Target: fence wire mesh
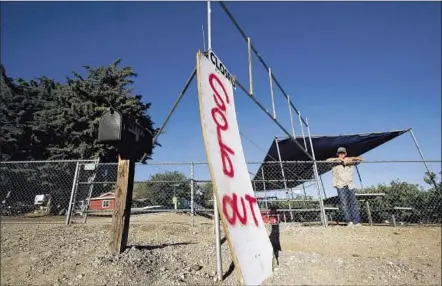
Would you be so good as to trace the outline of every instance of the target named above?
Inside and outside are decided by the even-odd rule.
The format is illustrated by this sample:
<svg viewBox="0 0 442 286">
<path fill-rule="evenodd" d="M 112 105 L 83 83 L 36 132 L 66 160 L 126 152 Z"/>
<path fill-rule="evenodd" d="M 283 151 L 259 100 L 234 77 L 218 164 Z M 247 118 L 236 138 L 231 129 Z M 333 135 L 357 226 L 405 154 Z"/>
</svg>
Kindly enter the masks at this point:
<svg viewBox="0 0 442 286">
<path fill-rule="evenodd" d="M 325 214 L 329 223 L 349 223 L 356 224 L 360 223 L 375 224 L 429 224 L 442 222 L 441 195 L 441 161 L 425 162 L 431 172 L 427 172 L 423 161 L 392 161 L 351 163 L 316 161 L 319 176 L 316 181 L 313 162 L 269 162 L 260 166 L 252 182 L 255 189 L 255 193 L 263 208 L 273 211 L 274 220 L 280 221 L 315 222 L 321 222 L 320 209 L 320 199 L 323 200 Z"/>
<path fill-rule="evenodd" d="M 12 220 L 18 218 L 33 218 L 35 220 L 51 217 L 59 217 L 65 215 L 68 208 L 73 187 L 74 187 L 76 170 L 80 162 L 76 161 L 39 161 L 37 162 L 4 162 L 0 163 L 0 188 L 1 212 L 2 220 Z M 81 161 L 85 163 L 93 161 Z"/>
<path fill-rule="evenodd" d="M 316 181 L 314 162 L 284 162 L 248 163 L 251 182 L 265 223 L 285 222 L 306 223 L 321 223 L 321 199 L 328 223 L 352 223 L 401 225 L 408 224 L 433 224 L 442 222 L 441 170 L 441 161 L 426 162 L 430 172 L 429 174 L 422 161 L 401 161 L 365 162 L 354 165 L 344 165 L 339 162 L 316 162 L 319 177 Z M 106 164 L 93 161 L 49 161 L 45 162 L 0 162 L 0 191 L 2 221 L 17 222 L 57 222 L 64 223 L 68 210 L 71 210 L 72 220 L 76 222 L 86 222 L 88 218 L 108 218 L 100 221 L 110 221 L 115 203 L 115 186 L 117 174 L 117 164 Z M 147 214 L 168 212 L 192 214 L 211 218 L 213 211 L 213 188 L 207 163 L 183 162 L 185 163 L 152 163 L 136 166 L 133 202 L 131 211 L 135 219 L 142 221 Z"/>
</svg>

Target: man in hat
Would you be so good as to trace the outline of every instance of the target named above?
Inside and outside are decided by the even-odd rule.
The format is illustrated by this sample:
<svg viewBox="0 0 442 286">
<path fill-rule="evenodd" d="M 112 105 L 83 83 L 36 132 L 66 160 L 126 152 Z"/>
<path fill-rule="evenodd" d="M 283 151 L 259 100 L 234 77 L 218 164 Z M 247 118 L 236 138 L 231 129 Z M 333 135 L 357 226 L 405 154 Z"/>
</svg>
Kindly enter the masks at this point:
<svg viewBox="0 0 442 286">
<path fill-rule="evenodd" d="M 354 186 L 353 184 L 354 168 L 353 166 L 364 160 L 360 157 L 347 157 L 347 150 L 343 147 L 339 147 L 337 151 L 337 157 L 328 159 L 327 161 L 338 162 L 339 164 L 332 168 L 333 180 L 333 185 L 337 190 L 338 195 L 340 202 L 341 207 L 343 211 L 349 226 L 355 225 L 360 226 L 360 214 L 355 194 Z"/>
</svg>

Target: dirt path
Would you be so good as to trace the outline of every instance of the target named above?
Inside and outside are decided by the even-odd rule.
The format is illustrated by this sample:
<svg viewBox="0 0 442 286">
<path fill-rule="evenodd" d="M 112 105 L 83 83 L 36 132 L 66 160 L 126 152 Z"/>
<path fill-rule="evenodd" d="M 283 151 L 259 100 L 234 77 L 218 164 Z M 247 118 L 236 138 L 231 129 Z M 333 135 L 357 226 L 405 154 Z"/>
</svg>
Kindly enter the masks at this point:
<svg viewBox="0 0 442 286">
<path fill-rule="evenodd" d="M 207 285 L 211 284 L 228 285 L 238 285 L 233 273 L 221 282 L 215 282 L 215 253 L 211 221 L 198 217 L 194 228 L 189 225 L 189 217 L 184 215 L 159 214 L 136 217 L 130 229 L 129 243 L 134 246 L 128 249 L 118 260 L 106 254 L 109 224 L 100 224 L 100 219 L 90 219 L 91 224 L 70 226 L 43 224 L 1 224 L 1 285 L 144 285 L 148 284 L 165 285 Z M 332 227 L 325 229 L 318 227 L 296 227 L 282 224 L 279 229 L 281 246 L 280 265 L 264 285 L 437 285 L 441 285 L 441 229 L 437 227 L 394 228 L 390 227 L 364 227 L 358 228 Z M 231 261 L 227 246 L 223 243 L 223 270 L 228 271 Z"/>
</svg>

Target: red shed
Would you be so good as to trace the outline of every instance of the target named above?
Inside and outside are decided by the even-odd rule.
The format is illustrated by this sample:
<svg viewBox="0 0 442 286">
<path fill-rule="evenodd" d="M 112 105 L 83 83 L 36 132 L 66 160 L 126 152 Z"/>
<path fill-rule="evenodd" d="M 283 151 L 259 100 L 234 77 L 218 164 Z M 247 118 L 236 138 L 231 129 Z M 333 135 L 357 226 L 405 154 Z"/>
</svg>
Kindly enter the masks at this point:
<svg viewBox="0 0 442 286">
<path fill-rule="evenodd" d="M 90 211 L 113 210 L 115 205 L 115 194 L 111 192 L 107 192 L 109 193 L 104 193 L 99 196 L 100 197 L 91 198 L 90 200 L 89 211 Z"/>
</svg>

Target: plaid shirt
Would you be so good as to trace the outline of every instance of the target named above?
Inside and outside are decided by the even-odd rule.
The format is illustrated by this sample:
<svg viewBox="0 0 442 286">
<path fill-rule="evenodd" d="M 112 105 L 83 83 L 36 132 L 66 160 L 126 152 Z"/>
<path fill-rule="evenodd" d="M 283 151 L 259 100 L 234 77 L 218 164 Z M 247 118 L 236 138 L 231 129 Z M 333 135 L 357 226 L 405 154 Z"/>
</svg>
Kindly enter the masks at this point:
<svg viewBox="0 0 442 286">
<path fill-rule="evenodd" d="M 354 189 L 353 181 L 354 169 L 352 165 L 343 166 L 345 165 L 341 164 L 340 164 L 332 168 L 333 180 L 333 186 L 336 188 L 342 188 L 346 186 L 350 189 Z"/>
</svg>

